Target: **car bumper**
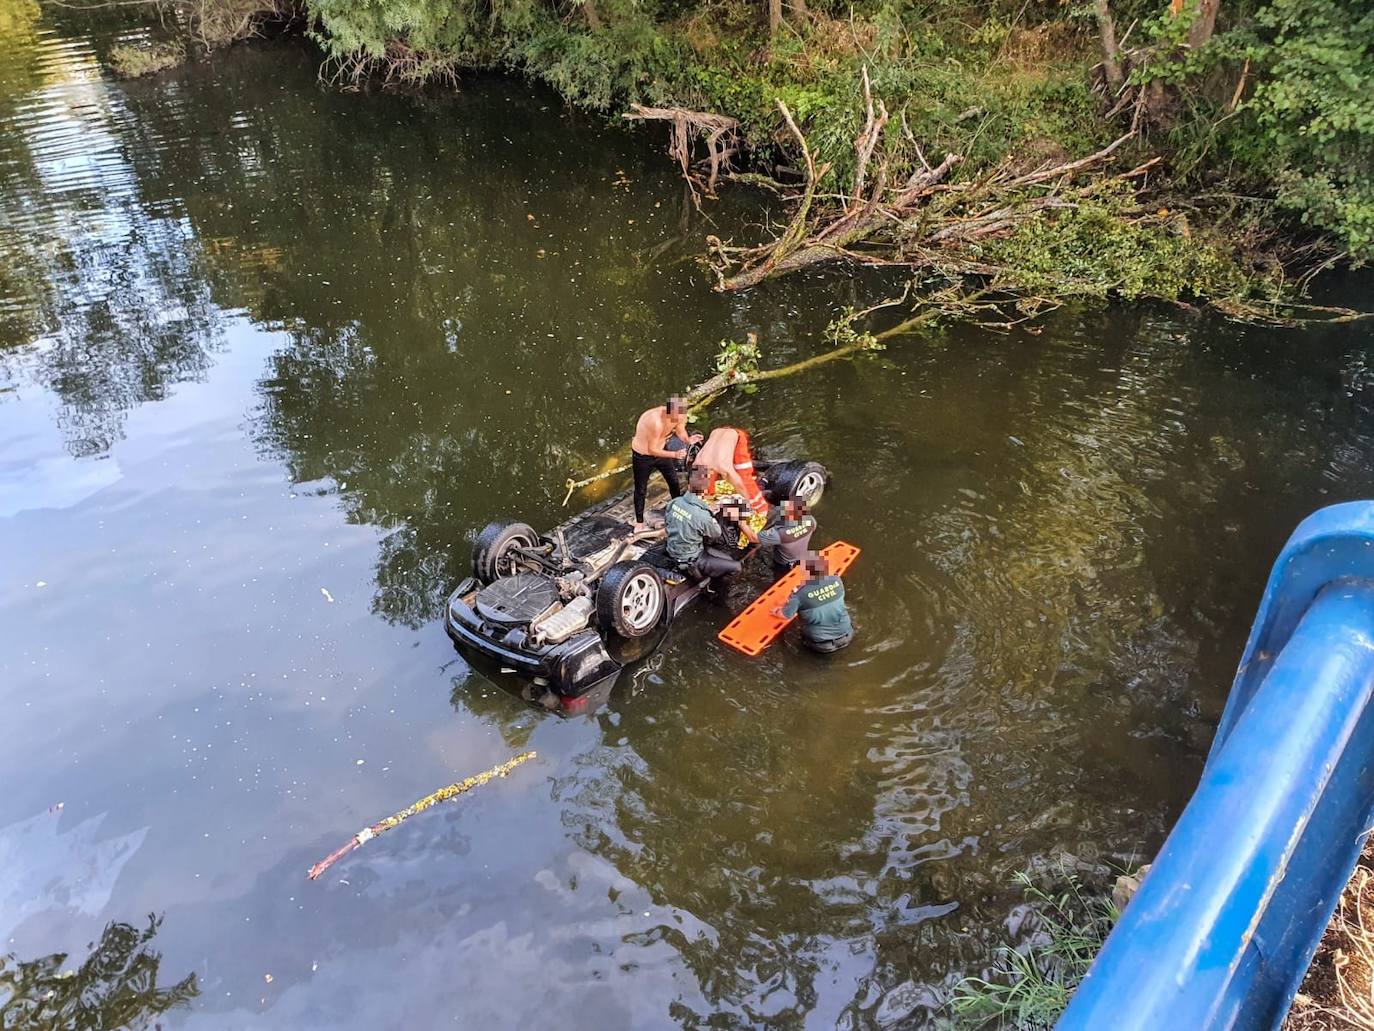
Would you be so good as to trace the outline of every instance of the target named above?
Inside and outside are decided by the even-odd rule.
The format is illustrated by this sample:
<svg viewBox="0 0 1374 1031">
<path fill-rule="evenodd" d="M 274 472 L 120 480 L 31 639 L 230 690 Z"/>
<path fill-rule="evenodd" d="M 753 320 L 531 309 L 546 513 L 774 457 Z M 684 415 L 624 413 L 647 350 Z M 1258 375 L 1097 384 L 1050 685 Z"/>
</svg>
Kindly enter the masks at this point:
<svg viewBox="0 0 1374 1031">
<path fill-rule="evenodd" d="M 505 671 L 514 672 L 529 679 L 545 681 L 557 693 L 564 696 L 576 696 L 584 693 L 597 684 L 620 672 L 622 665 L 610 657 L 597 631 L 585 630 L 557 645 L 533 647 L 511 640 L 519 634 L 485 623 L 465 597 L 474 591 L 474 582 L 466 581 L 451 594 L 446 606 L 446 631 L 456 646 L 469 649 L 502 665 Z"/>
</svg>

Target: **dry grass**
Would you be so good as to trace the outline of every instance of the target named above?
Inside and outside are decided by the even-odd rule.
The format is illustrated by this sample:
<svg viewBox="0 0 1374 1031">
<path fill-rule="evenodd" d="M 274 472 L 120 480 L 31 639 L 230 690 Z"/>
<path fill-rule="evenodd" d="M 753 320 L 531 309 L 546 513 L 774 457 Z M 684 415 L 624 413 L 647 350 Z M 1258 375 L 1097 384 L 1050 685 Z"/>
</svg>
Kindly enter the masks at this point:
<svg viewBox="0 0 1374 1031">
<path fill-rule="evenodd" d="M 1367 846 L 1343 893 L 1284 1025 L 1285 1031 L 1374 1031 L 1374 847 Z"/>
<path fill-rule="evenodd" d="M 1011 30 L 1003 44 L 999 55 L 1002 60 L 1025 71 L 1040 71 L 1044 65 L 1081 62 L 1090 54 L 1096 55 L 1095 44 L 1078 25 L 1062 21 L 1054 21 Z"/>
</svg>

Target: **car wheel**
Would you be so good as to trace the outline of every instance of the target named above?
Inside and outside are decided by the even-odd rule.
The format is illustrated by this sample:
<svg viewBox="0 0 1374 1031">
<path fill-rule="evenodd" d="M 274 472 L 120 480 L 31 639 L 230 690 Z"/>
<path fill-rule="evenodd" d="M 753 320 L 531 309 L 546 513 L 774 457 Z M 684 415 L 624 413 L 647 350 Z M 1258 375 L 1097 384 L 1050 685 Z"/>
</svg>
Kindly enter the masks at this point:
<svg viewBox="0 0 1374 1031">
<path fill-rule="evenodd" d="M 629 561 L 614 564 L 602 577 L 598 585 L 596 599 L 598 620 L 602 628 L 612 630 L 621 637 L 631 639 L 646 636 L 661 620 L 665 609 L 666 597 L 661 578 L 653 567 L 644 563 Z"/>
<path fill-rule="evenodd" d="M 828 482 L 828 473 L 820 463 L 808 462 L 784 462 L 770 468 L 768 474 L 770 489 L 778 503 L 787 498 L 804 502 L 808 508 L 814 506 L 820 501 Z"/>
<path fill-rule="evenodd" d="M 533 528 L 523 522 L 500 520 L 488 524 L 478 536 L 473 549 L 472 562 L 474 575 L 484 584 L 488 584 L 502 577 L 512 575 L 528 566 L 513 553 L 514 548 L 533 548 L 539 545 L 539 536 Z"/>
</svg>

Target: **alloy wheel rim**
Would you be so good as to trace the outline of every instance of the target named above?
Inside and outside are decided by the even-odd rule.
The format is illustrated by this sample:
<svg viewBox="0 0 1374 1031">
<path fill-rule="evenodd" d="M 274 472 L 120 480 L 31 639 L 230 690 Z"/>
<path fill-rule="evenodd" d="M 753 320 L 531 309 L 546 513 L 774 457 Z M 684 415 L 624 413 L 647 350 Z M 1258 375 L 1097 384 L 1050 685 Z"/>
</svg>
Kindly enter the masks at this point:
<svg viewBox="0 0 1374 1031">
<path fill-rule="evenodd" d="M 654 624 L 658 617 L 661 601 L 657 585 L 649 574 L 641 573 L 631 578 L 625 587 L 622 597 L 621 611 L 627 625 L 636 630 L 646 629 Z"/>
<path fill-rule="evenodd" d="M 798 481 L 794 489 L 794 495 L 804 501 L 809 505 L 815 504 L 824 492 L 825 482 L 823 475 L 814 471 L 808 471 Z"/>
</svg>

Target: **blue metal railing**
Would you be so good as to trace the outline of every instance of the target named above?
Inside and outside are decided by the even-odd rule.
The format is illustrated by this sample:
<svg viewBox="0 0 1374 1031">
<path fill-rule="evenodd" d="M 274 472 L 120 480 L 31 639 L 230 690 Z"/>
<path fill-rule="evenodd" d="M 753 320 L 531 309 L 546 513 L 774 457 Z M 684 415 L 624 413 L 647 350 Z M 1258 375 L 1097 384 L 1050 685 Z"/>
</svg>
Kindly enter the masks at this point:
<svg viewBox="0 0 1374 1031">
<path fill-rule="evenodd" d="M 1322 509 L 1299 525 L 1274 566 L 1198 788 L 1061 1020 L 1059 1031 L 1150 1029 L 1192 1031 L 1226 1028 L 1273 1028 L 1282 1020 L 1359 854 L 1374 808 L 1374 524 L 1374 502 L 1359 502 Z"/>
</svg>

